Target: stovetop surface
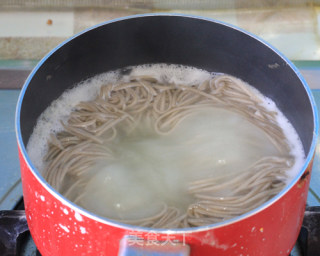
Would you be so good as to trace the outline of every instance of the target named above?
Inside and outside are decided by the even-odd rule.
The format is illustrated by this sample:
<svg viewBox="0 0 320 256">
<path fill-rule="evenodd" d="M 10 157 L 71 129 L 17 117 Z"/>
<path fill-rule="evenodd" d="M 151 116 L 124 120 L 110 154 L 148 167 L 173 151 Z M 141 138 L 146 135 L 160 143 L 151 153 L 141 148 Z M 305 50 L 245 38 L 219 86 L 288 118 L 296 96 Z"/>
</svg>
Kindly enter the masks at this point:
<svg viewBox="0 0 320 256">
<path fill-rule="evenodd" d="M 20 91 L 21 84 L 15 87 L 9 86 L 9 88 L 16 88 L 14 89 L 8 89 L 0 77 L 0 156 L 1 154 L 0 163 L 0 210 L 11 210 L 18 206 L 19 209 L 19 200 L 21 204 L 22 192 L 20 171 L 17 146 L 14 126 L 15 110 Z M 307 202 L 309 206 L 320 206 L 320 147 L 318 146 L 315 156 L 309 191 Z M 314 74 L 312 84 L 314 84 L 314 79 L 320 82 L 320 67 L 313 70 L 300 70 L 307 75 L 306 79 L 309 85 L 308 76 Z M 317 105 L 318 111 L 320 113 L 320 84 L 318 89 L 311 89 Z M 34 244 L 28 242 L 24 249 L 25 255 L 36 255 L 35 252 Z M 22 70 L 10 70 L 11 74 L 17 74 L 18 80 L 17 82 L 21 83 L 28 72 L 24 69 L 22 73 L 18 72 Z M 298 244 L 291 253 L 292 256 L 302 255 L 301 254 Z M 4 71 L 0 66 L 0 73 Z M 21 78 L 19 78 L 19 74 L 23 74 Z"/>
</svg>

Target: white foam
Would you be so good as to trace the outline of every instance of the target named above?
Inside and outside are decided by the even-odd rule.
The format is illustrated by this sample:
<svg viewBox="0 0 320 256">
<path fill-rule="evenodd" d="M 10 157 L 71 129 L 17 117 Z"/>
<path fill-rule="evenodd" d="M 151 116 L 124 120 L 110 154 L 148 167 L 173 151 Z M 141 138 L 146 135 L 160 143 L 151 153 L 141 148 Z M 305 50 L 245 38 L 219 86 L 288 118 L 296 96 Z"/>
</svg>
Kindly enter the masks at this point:
<svg viewBox="0 0 320 256">
<path fill-rule="evenodd" d="M 303 148 L 302 143 L 297 133 L 292 125 L 284 115 L 280 112 L 277 116 L 277 121 L 280 127 L 285 131 L 286 131 L 286 135 L 288 139 L 288 143 L 291 150 L 291 155 L 293 155 L 295 159 L 295 163 L 291 169 L 287 171 L 288 178 L 287 181 L 288 182 L 295 178 L 301 169 L 305 161 L 305 156 Z"/>
<path fill-rule="evenodd" d="M 162 83 L 168 83 L 179 84 L 192 85 L 199 84 L 208 79 L 212 76 L 209 72 L 191 67 L 178 65 L 156 64 L 152 65 L 143 65 L 134 67 L 130 75 L 133 76 L 141 76 L 145 75 L 153 77 Z"/>
<path fill-rule="evenodd" d="M 82 101 L 88 101 L 92 100 L 96 97 L 101 86 L 102 85 L 108 82 L 116 82 L 118 77 L 118 72 L 108 72 L 94 77 L 82 82 L 74 87 L 74 88 L 65 92 L 44 111 L 39 118 L 27 145 L 27 151 L 30 158 L 35 167 L 41 172 L 45 166 L 43 160 L 47 150 L 47 141 L 51 133 L 56 133 L 62 130 L 61 120 L 66 122 L 71 112 L 78 103 Z"/>
<path fill-rule="evenodd" d="M 277 123 L 285 133 L 289 147 L 291 151 L 289 152 L 295 159 L 295 163 L 286 173 L 288 177 L 285 183 L 289 183 L 293 178 L 295 178 L 301 169 L 305 161 L 305 154 L 302 143 L 296 131 L 292 125 L 282 112 L 278 109 L 275 103 L 269 98 L 263 95 L 257 90 L 251 87 L 262 100 L 264 101 L 260 104 L 270 111 L 277 112 L 276 119 Z"/>
</svg>

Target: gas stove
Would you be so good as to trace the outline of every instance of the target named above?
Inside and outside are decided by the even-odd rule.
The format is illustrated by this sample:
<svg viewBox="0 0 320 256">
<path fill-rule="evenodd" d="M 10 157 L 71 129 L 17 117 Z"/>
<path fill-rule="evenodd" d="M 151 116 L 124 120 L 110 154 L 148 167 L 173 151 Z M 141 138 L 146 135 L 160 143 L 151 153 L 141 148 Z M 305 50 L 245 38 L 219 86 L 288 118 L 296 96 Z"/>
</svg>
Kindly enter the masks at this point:
<svg viewBox="0 0 320 256">
<path fill-rule="evenodd" d="M 41 255 L 37 249 L 33 241 L 29 231 L 25 214 L 24 209 L 23 199 L 21 198 L 14 210 L 6 210 L 0 211 L 0 255 L 7 256 L 19 255 L 23 256 L 25 255 L 32 256 L 36 256 Z"/>
</svg>

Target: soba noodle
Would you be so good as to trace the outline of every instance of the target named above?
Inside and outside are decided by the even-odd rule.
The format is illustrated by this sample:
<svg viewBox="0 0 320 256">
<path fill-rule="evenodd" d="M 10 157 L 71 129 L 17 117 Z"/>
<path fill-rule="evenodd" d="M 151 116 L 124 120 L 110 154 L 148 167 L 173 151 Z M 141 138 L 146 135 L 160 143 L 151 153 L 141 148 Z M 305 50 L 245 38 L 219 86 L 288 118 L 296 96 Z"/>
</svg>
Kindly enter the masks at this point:
<svg viewBox="0 0 320 256">
<path fill-rule="evenodd" d="M 92 101 L 79 103 L 71 114 L 67 123 L 63 123 L 64 130 L 49 137 L 49 149 L 45 159 L 46 165 L 45 178 L 51 185 L 68 198 L 81 206 L 81 201 L 84 195 L 85 187 L 88 182 L 88 173 L 98 160 L 112 160 L 116 158 L 115 154 L 107 145 L 111 143 L 121 135 L 128 134 L 135 129 L 140 122 L 145 122 L 150 128 L 160 135 L 165 136 L 173 131 L 186 118 L 205 109 L 218 108 L 230 110 L 242 116 L 265 132 L 270 141 L 278 149 L 279 155 L 263 157 L 242 171 L 239 175 L 227 174 L 217 177 L 206 177 L 192 181 L 188 186 L 188 192 L 194 199 L 185 213 L 174 206 L 162 203 L 159 211 L 152 216 L 134 220 L 126 219 L 118 220 L 124 223 L 155 228 L 179 228 L 200 226 L 219 222 L 245 213 L 257 207 L 276 195 L 283 189 L 287 175 L 286 171 L 292 167 L 295 161 L 291 154 L 287 139 L 276 119 L 277 113 L 267 109 L 255 92 L 248 87 L 240 80 L 228 75 L 218 75 L 199 84 L 187 85 L 170 83 L 164 84 L 150 76 L 133 76 L 129 82 L 122 82 L 103 85 L 97 97 Z M 77 181 L 69 187 L 64 185 L 64 180 L 70 178 Z"/>
</svg>

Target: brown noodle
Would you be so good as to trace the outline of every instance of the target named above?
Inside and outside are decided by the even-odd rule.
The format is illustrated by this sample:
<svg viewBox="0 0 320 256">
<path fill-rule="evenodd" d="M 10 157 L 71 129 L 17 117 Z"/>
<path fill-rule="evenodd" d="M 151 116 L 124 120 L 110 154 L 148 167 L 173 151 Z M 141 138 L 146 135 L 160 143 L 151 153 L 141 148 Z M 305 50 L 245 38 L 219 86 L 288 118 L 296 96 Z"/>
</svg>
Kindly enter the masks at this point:
<svg viewBox="0 0 320 256">
<path fill-rule="evenodd" d="M 49 149 L 46 156 L 46 164 L 45 177 L 50 184 L 65 196 L 81 206 L 81 199 L 85 193 L 75 194 L 75 188 L 84 188 L 87 182 L 86 174 L 99 159 L 114 159 L 113 153 L 105 144 L 115 139 L 119 131 L 118 124 L 122 123 L 128 134 L 142 118 L 158 133 L 164 135 L 169 133 L 185 118 L 205 108 L 212 107 L 217 107 L 231 110 L 241 115 L 265 132 L 268 137 L 278 150 L 282 157 L 264 157 L 242 172 L 239 176 L 226 175 L 222 177 L 208 178 L 194 181 L 189 184 L 188 192 L 195 198 L 195 202 L 189 206 L 187 212 L 180 212 L 177 208 L 163 204 L 162 209 L 156 215 L 137 220 L 118 220 L 124 223 L 155 228 L 177 228 L 201 226 L 219 222 L 245 213 L 257 207 L 277 194 L 283 188 L 287 170 L 294 165 L 294 159 L 287 154 L 290 150 L 284 133 L 277 123 L 276 118 L 277 113 L 268 110 L 263 106 L 260 98 L 240 80 L 227 75 L 219 75 L 200 84 L 191 86 L 172 84 L 161 84 L 151 76 L 135 77 L 130 82 L 114 84 L 103 85 L 97 98 L 92 101 L 79 103 L 71 114 L 67 123 L 63 125 L 64 131 L 51 136 L 49 140 Z M 77 180 L 71 187 L 65 188 L 62 183 L 67 176 Z M 228 188 L 228 196 L 220 197 L 215 196 L 217 192 L 224 190 Z"/>
</svg>

